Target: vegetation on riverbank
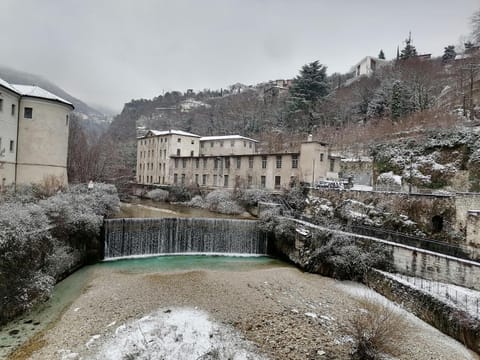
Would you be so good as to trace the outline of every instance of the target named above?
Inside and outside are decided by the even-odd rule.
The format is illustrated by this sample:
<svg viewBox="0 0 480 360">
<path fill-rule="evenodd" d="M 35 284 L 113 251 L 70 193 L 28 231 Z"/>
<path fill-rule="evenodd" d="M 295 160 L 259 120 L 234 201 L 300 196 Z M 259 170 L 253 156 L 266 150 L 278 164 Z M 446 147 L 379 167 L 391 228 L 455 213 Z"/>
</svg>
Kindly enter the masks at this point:
<svg viewBox="0 0 480 360">
<path fill-rule="evenodd" d="M 12 187 L 0 195 L 0 306 L 2 310 L 0 314 L 0 324 L 29 309 L 35 304 L 48 298 L 55 283 L 73 270 L 87 261 L 88 242 L 99 237 L 103 218 L 112 214 L 118 209 L 119 201 L 116 189 L 113 185 L 95 184 L 92 190 L 85 185 L 75 185 L 67 189 L 43 185 L 17 187 L 16 192 Z"/>
</svg>

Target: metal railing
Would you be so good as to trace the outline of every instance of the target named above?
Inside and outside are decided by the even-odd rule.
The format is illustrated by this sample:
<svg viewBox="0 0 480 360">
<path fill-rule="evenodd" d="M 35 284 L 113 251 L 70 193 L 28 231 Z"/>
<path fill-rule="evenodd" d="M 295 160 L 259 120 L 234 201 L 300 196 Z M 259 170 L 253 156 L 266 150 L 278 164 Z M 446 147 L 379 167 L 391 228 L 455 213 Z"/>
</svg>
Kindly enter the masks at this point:
<svg viewBox="0 0 480 360">
<path fill-rule="evenodd" d="M 465 259 L 472 260 L 468 248 L 457 244 L 452 244 L 437 240 L 403 233 L 389 230 L 381 229 L 374 227 L 362 225 L 351 225 L 345 227 L 345 231 L 347 231 L 362 235 L 380 238 L 380 239 L 418 248 L 456 257 Z"/>
</svg>

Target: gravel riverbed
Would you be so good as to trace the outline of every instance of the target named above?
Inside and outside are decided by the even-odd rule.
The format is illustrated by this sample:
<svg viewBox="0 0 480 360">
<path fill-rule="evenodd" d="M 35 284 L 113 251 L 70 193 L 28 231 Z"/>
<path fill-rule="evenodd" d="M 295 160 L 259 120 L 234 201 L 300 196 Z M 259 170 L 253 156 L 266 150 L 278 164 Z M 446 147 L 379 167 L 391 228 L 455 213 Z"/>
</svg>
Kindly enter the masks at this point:
<svg viewBox="0 0 480 360">
<path fill-rule="evenodd" d="M 177 272 L 140 274 L 107 268 L 97 268 L 82 293 L 63 313 L 54 323 L 12 354 L 9 359 L 100 359 L 101 350 L 118 335 L 120 327 L 157 312 L 168 313 L 177 309 L 189 309 L 206 313 L 210 320 L 234 332 L 248 344 L 249 349 L 268 359 L 348 359 L 351 349 L 351 342 L 345 331 L 345 323 L 360 306 L 358 294 L 371 292 L 362 286 L 339 282 L 317 275 L 305 273 L 291 267 L 274 267 L 266 269 L 257 269 L 246 271 L 228 271 L 198 270 Z M 397 359 L 439 360 L 444 359 L 480 359 L 476 354 L 468 350 L 459 343 L 417 319 L 405 313 L 407 322 L 401 353 Z"/>
</svg>

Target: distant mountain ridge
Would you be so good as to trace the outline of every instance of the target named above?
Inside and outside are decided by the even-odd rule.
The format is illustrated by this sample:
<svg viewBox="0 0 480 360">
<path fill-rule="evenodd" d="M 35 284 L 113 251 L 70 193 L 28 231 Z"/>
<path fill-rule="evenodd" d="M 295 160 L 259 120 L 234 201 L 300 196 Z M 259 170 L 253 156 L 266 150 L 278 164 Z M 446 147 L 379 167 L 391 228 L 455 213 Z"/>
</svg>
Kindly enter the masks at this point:
<svg viewBox="0 0 480 360">
<path fill-rule="evenodd" d="M 1 78 L 12 84 L 27 85 L 36 85 L 70 102 L 75 106 L 75 112 L 80 114 L 81 117 L 85 119 L 98 120 L 107 120 L 108 116 L 100 111 L 88 105 L 82 101 L 74 97 L 58 86 L 50 81 L 38 75 L 24 72 L 4 66 L 0 66 L 0 78 Z"/>
</svg>

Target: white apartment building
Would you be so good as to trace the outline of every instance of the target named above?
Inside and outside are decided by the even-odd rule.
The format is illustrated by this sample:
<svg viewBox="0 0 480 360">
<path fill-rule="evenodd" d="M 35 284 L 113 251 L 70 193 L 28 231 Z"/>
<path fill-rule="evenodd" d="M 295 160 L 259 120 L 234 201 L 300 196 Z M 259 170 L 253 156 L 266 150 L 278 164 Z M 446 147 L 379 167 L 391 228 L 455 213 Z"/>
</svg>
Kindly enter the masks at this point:
<svg viewBox="0 0 480 360">
<path fill-rule="evenodd" d="M 302 143 L 299 152 L 267 153 L 257 153 L 257 140 L 237 135 L 201 137 L 197 135 L 177 130 L 160 131 L 150 130 L 143 136 L 137 139 L 137 183 L 145 185 L 178 185 L 208 187 L 221 187 L 232 188 L 237 187 L 279 189 L 289 187 L 295 181 L 313 183 L 328 176 L 338 176 L 333 172 L 339 168 L 335 163 L 338 159 L 329 158 L 327 144 L 312 140 Z"/>
<path fill-rule="evenodd" d="M 14 85 L 0 79 L 0 187 L 12 184 L 20 184 L 37 183 L 49 176 L 55 176 L 66 184 L 68 182 L 66 168 L 67 164 L 68 142 L 69 114 L 74 108 L 71 103 L 37 86 Z"/>
</svg>

